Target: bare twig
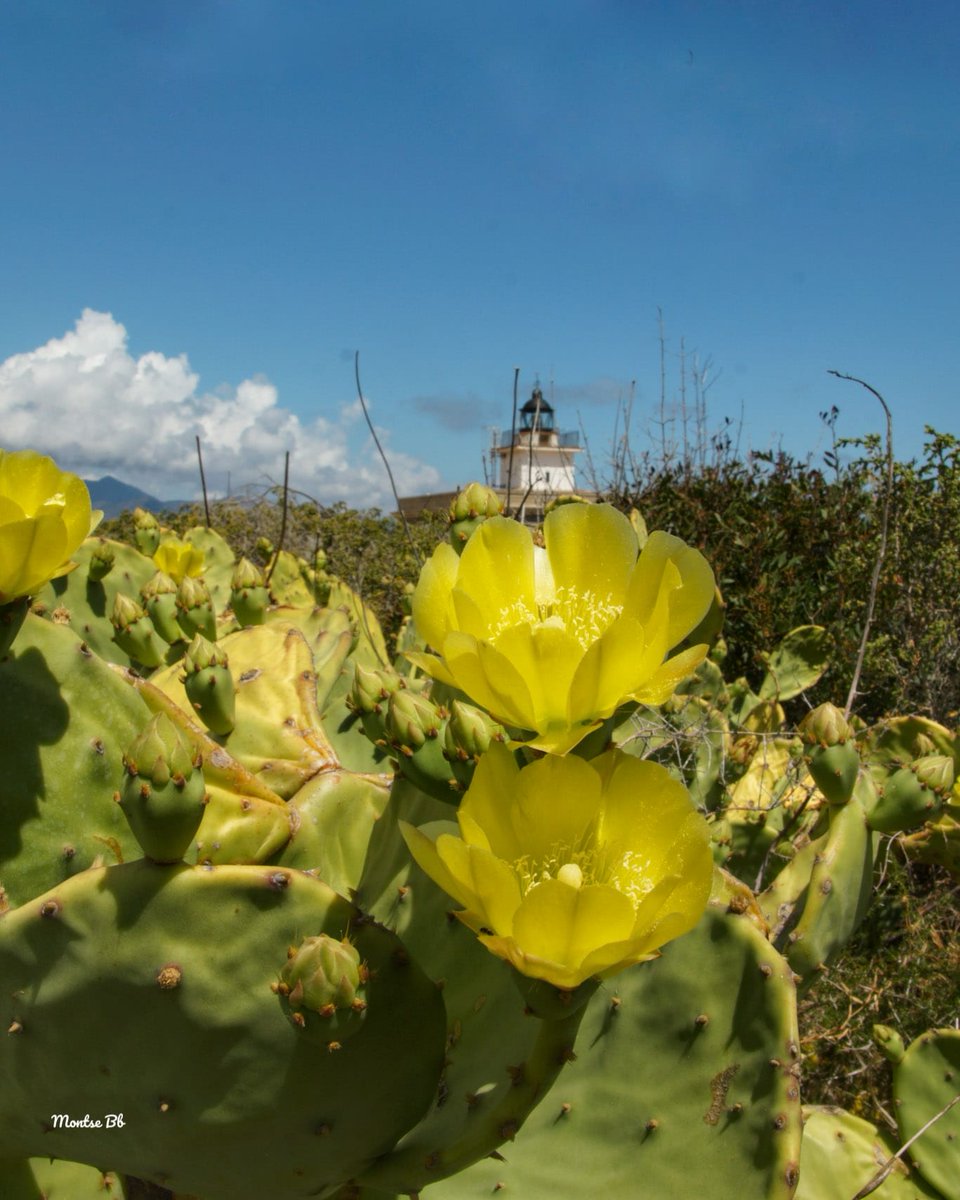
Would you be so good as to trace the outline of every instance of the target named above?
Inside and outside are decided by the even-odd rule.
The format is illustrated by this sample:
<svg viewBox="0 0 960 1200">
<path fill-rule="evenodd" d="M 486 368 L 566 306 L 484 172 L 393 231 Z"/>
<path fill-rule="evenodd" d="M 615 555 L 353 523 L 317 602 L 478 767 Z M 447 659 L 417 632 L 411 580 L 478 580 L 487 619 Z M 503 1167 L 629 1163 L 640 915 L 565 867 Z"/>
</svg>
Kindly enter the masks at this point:
<svg viewBox="0 0 960 1200">
<path fill-rule="evenodd" d="M 856 1193 L 852 1200 L 862 1200 L 878 1189 L 894 1168 L 896 1164 L 902 1157 L 913 1143 L 933 1125 L 949 1112 L 960 1100 L 959 1092 L 937 1113 L 928 1121 L 902 1146 L 887 1161 L 873 1177 Z"/>
<path fill-rule="evenodd" d="M 880 538 L 880 544 L 873 570 L 863 631 L 854 672 L 844 710 L 845 717 L 849 716 L 854 702 L 866 652 L 878 591 L 881 570 L 887 546 L 890 504 L 893 490 L 894 466 L 892 436 L 892 416 L 886 401 L 876 389 L 862 379 L 830 369 L 828 373 L 840 379 L 857 383 L 874 395 L 883 408 L 886 418 L 887 475 L 882 508 Z"/>
<path fill-rule="evenodd" d="M 542 393 L 538 380 L 535 390 L 537 398 L 532 426 L 528 435 L 529 445 L 527 478 L 528 482 L 527 494 L 524 498 L 523 504 L 533 487 L 534 477 L 533 471 L 534 449 L 534 432 L 539 433 Z"/>
<path fill-rule="evenodd" d="M 277 544 L 265 575 L 265 584 L 269 583 L 283 547 L 286 531 L 289 503 L 289 470 L 290 452 L 286 451 L 285 458 L 284 480 L 282 492 L 282 505 L 281 526 Z"/>
<path fill-rule="evenodd" d="M 592 456 L 586 431 L 581 414 L 578 409 L 578 425 L 583 438 L 583 444 L 586 456 L 587 470 L 591 488 L 594 493 L 600 493 L 600 489 L 599 482 Z"/>
<path fill-rule="evenodd" d="M 210 528 L 211 522 L 206 483 L 201 450 L 201 444 L 199 435 L 196 435 L 196 444 L 205 513 L 205 522 L 208 529 Z"/>
<path fill-rule="evenodd" d="M 359 401 L 367 424 L 377 449 L 385 466 L 399 515 L 416 561 L 418 570 L 422 568 L 423 563 L 405 515 L 400 504 L 400 500 L 390 465 L 370 417 L 369 412 L 362 391 L 359 370 L 359 351 L 355 351 L 355 377 Z"/>
<path fill-rule="evenodd" d="M 516 434 L 516 423 L 517 405 L 518 383 L 520 368 L 515 366 L 513 389 L 513 406 L 512 410 L 510 450 L 508 460 L 508 473 L 504 515 L 510 517 L 510 497 L 512 482 L 513 459 Z"/>
</svg>

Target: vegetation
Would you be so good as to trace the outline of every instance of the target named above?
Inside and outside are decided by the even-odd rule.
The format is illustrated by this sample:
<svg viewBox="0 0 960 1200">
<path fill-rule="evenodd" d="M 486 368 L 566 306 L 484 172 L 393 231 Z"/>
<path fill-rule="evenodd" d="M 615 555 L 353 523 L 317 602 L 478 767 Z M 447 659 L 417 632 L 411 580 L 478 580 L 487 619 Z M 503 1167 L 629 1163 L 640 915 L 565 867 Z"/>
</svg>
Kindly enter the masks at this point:
<svg viewBox="0 0 960 1200">
<path fill-rule="evenodd" d="M 784 454 L 751 456 L 745 462 L 721 457 L 712 465 L 645 466 L 608 497 L 622 509 L 638 508 L 650 528 L 664 528 L 703 550 L 713 565 L 726 605 L 727 673 L 755 678 L 762 667 L 759 656 L 799 624 L 825 625 L 833 641 L 830 669 L 805 700 L 812 704 L 828 698 L 841 702 L 849 689 L 864 621 L 871 576 L 880 542 L 885 456 L 876 436 L 839 443 L 858 452 L 851 462 L 825 470 Z M 921 712 L 942 722 L 955 720 L 960 687 L 960 440 L 930 428 L 921 460 L 895 463 L 888 548 L 881 571 L 877 605 L 854 710 L 865 720 L 875 720 L 886 713 Z"/>
<path fill-rule="evenodd" d="M 832 645 L 823 677 L 785 706 L 793 722 L 821 700 L 842 704 L 851 686 L 880 539 L 887 462 L 879 437 L 839 442 L 823 467 L 779 453 L 738 458 L 718 452 L 710 462 L 633 462 L 606 495 L 622 511 L 640 510 L 649 529 L 664 528 L 702 550 L 714 567 L 726 607 L 724 676 L 731 681 L 743 675 L 758 688 L 767 653 L 795 627 L 814 624 L 826 627 Z M 870 1033 L 875 1022 L 893 1025 L 910 1041 L 927 1028 L 951 1024 L 960 1008 L 960 886 L 945 868 L 908 861 L 893 837 L 881 853 L 882 877 L 870 914 L 843 956 L 817 980 L 800 1003 L 805 1102 L 842 1105 L 882 1126 L 894 1124 L 888 1104 L 890 1065 L 877 1054 Z M 887 549 L 879 579 L 876 607 L 853 711 L 868 726 L 889 714 L 920 713 L 954 728 L 960 691 L 960 439 L 930 429 L 921 459 L 894 463 Z M 413 547 L 392 515 L 305 502 L 290 504 L 285 522 L 278 494 L 249 505 L 220 500 L 211 506 L 212 523 L 237 552 L 265 567 L 282 534 L 284 548 L 346 581 L 373 607 L 390 640 L 401 629 L 405 594 L 417 573 L 417 564 L 445 534 L 445 519 L 430 513 L 412 525 Z M 203 509 L 197 506 L 159 518 L 179 533 L 203 521 Z M 103 527 L 106 536 L 132 541 L 133 520 L 128 513 Z"/>
</svg>

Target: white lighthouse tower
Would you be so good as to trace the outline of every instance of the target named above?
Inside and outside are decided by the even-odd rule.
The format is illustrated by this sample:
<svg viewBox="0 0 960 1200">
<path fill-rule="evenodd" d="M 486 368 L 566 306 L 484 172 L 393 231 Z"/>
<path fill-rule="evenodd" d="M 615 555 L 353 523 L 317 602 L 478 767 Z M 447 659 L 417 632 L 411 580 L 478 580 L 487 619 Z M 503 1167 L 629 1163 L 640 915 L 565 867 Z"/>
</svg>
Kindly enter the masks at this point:
<svg viewBox="0 0 960 1200">
<path fill-rule="evenodd" d="M 495 431 L 490 457 L 495 467 L 494 486 L 508 496 L 510 512 L 522 520 L 535 523 L 541 520 L 545 505 L 554 497 L 575 492 L 575 456 L 581 449 L 577 432 L 561 432 L 556 428 L 554 411 L 537 382 L 529 399 L 521 408 L 519 424 L 515 430 Z"/>
</svg>

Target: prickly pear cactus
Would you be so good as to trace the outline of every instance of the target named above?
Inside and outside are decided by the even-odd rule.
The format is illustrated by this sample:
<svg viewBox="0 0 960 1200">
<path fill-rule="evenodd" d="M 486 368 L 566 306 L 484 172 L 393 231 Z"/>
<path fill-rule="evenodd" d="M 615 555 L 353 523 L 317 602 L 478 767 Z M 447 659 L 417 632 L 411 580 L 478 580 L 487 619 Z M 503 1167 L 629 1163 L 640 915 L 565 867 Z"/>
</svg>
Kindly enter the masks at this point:
<svg viewBox="0 0 960 1200">
<path fill-rule="evenodd" d="M 867 733 L 824 705 L 793 729 L 785 710 L 824 673 L 828 635 L 816 626 L 797 629 L 767 656 L 761 682 L 723 680 L 722 602 L 705 559 L 678 540 L 600 504 L 553 505 L 538 536 L 499 514 L 496 496 L 474 484 L 452 505 L 450 534 L 423 569 L 396 659 L 370 607 L 316 563 L 264 546 L 263 573 L 207 528 L 174 539 L 145 512 L 136 516 L 136 547 L 89 537 L 65 567 L 51 552 L 52 580 L 4 607 L 0 686 L 0 1194 L 13 1200 L 119 1194 L 223 1200 L 491 1195 L 788 1200 L 830 1196 L 828 1177 L 850 1183 L 876 1152 L 874 1132 L 817 1109 L 801 1122 L 797 989 L 815 989 L 866 913 L 881 838 L 928 839 L 956 817 L 957 739 L 922 719 L 895 719 Z M 956 1031 L 940 1031 L 908 1048 L 895 1070 L 903 1136 L 948 1104 Z M 955 1197 L 955 1108 L 917 1140 L 913 1176 L 893 1172 L 876 1194 Z"/>
</svg>

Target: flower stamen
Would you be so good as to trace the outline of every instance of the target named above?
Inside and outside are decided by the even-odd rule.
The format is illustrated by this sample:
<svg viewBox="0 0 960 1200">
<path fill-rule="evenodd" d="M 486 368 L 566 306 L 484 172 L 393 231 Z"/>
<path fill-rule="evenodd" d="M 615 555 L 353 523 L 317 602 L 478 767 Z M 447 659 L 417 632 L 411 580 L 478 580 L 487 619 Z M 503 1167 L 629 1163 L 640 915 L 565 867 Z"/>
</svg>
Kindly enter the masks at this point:
<svg viewBox="0 0 960 1200">
<path fill-rule="evenodd" d="M 491 627 L 490 636 L 493 643 L 507 630 L 522 624 L 539 625 L 558 625 L 572 635 L 584 650 L 597 640 L 622 611 L 622 604 L 616 604 L 609 593 L 602 598 L 590 589 L 582 591 L 566 586 L 557 588 L 551 601 L 537 603 L 533 609 L 523 600 L 519 599 L 501 609 Z"/>
</svg>

